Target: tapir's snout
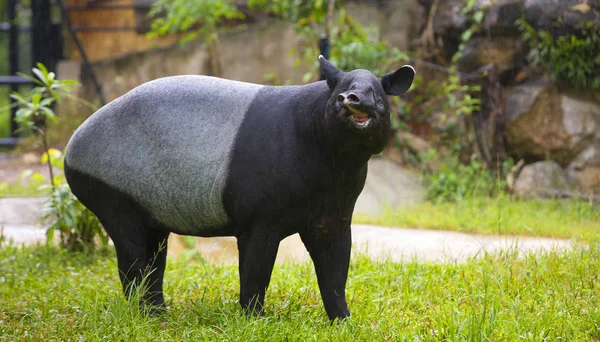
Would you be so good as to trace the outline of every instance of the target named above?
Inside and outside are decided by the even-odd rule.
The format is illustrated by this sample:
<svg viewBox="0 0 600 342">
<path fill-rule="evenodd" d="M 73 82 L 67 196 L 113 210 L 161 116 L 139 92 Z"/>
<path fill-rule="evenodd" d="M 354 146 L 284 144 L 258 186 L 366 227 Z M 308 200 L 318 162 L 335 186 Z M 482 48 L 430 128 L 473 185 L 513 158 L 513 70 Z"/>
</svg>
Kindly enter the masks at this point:
<svg viewBox="0 0 600 342">
<path fill-rule="evenodd" d="M 354 113 L 358 112 L 365 113 L 369 113 L 373 116 L 375 114 L 374 101 L 369 98 L 368 94 L 365 94 L 359 91 L 354 90 L 341 93 L 338 95 L 337 99 L 341 106 L 347 109 L 349 112 Z"/>
<path fill-rule="evenodd" d="M 341 106 L 346 109 L 348 116 L 357 128 L 364 128 L 370 125 L 371 118 L 375 117 L 375 111 L 372 104 L 367 101 L 368 97 L 359 91 L 353 90 L 341 93 L 336 97 Z"/>
<path fill-rule="evenodd" d="M 344 105 L 345 106 L 359 106 L 361 103 L 360 97 L 355 93 L 353 92 L 346 92 L 344 93 L 340 93 L 338 96 L 338 101 Z"/>
</svg>

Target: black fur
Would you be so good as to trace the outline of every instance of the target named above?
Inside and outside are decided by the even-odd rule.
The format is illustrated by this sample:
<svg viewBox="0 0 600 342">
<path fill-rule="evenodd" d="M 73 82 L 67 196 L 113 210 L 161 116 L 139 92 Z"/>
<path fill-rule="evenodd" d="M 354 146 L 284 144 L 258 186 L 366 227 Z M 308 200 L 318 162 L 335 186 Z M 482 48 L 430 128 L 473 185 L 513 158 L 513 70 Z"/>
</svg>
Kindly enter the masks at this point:
<svg viewBox="0 0 600 342">
<path fill-rule="evenodd" d="M 364 185 L 367 172 L 367 162 L 371 155 L 380 152 L 387 142 L 391 131 L 390 126 L 389 107 L 383 83 L 363 69 L 344 74 L 322 58 L 320 63 L 329 80 L 300 87 L 266 88 L 260 91 L 250 107 L 238 134 L 232 157 L 232 167 L 226 188 L 225 203 L 227 213 L 237 223 L 241 290 L 239 299 L 243 307 L 261 313 L 268 284 L 280 241 L 288 235 L 299 233 L 314 263 L 325 308 L 330 319 L 343 318 L 350 315 L 345 297 L 345 287 L 348 271 L 351 242 L 350 224 L 355 203 Z M 353 108 L 369 115 L 373 123 L 367 128 L 357 128 L 349 117 L 349 110 L 340 100 L 354 94 Z M 387 86 L 399 91 L 412 81 L 412 75 L 396 73 L 393 79 L 386 77 Z"/>
</svg>

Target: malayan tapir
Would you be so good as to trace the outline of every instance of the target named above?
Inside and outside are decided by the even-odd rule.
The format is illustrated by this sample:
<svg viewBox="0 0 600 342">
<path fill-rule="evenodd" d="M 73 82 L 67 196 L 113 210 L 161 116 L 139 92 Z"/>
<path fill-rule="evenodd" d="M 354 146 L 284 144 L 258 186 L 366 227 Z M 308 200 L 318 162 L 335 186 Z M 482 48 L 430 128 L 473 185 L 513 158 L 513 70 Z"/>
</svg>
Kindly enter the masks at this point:
<svg viewBox="0 0 600 342">
<path fill-rule="evenodd" d="M 249 313 L 263 314 L 264 298 L 270 279 L 280 241 L 291 234 L 299 234 L 313 261 L 324 306 L 330 320 L 350 316 L 345 294 L 351 247 L 351 220 L 356 200 L 365 184 L 368 158 L 382 151 L 391 134 L 389 105 L 387 95 L 401 95 L 410 88 L 415 73 L 413 67 L 405 66 L 380 78 L 366 70 L 341 71 L 320 55 L 319 63 L 326 80 L 300 86 L 265 86 L 205 76 L 190 75 L 161 78 L 141 85 L 103 107 L 87 119 L 74 133 L 67 146 L 65 160 L 65 174 L 72 191 L 81 202 L 99 218 L 116 247 L 120 278 L 125 294 L 130 295 L 131 285 L 147 275 L 147 290 L 143 301 L 153 308 L 164 307 L 163 282 L 166 259 L 166 242 L 170 233 L 207 237 L 236 236 L 239 252 L 240 304 Z"/>
</svg>

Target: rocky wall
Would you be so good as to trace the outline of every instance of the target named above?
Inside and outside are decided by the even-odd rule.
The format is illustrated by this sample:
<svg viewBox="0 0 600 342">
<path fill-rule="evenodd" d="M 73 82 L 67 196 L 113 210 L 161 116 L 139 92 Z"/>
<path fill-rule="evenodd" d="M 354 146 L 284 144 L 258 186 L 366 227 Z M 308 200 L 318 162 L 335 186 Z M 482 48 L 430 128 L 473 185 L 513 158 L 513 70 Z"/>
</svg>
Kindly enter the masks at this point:
<svg viewBox="0 0 600 342">
<path fill-rule="evenodd" d="M 524 160 L 524 165 L 517 174 L 514 191 L 522 196 L 531 195 L 550 189 L 555 193 L 576 191 L 587 195 L 600 193 L 600 90 L 578 87 L 553 80 L 543 68 L 530 64 L 527 55 L 529 51 L 515 22 L 523 17 L 534 29 L 547 31 L 554 38 L 567 33 L 576 32 L 582 23 L 589 23 L 600 36 L 600 0 L 475 0 L 475 9 L 487 7 L 479 30 L 466 44 L 458 64 L 460 71 L 471 73 L 493 64 L 499 74 L 499 96 L 503 103 L 496 109 L 496 113 L 487 113 L 486 120 L 501 113 L 504 130 L 503 140 L 506 151 L 515 161 Z M 464 12 L 464 0 L 420 0 L 420 12 L 433 18 L 433 22 L 422 20 L 416 24 L 421 36 L 431 36 L 438 50 L 437 61 L 446 60 L 456 52 L 463 32 L 468 29 L 472 22 Z M 585 58 L 597 58 L 597 54 Z"/>
</svg>

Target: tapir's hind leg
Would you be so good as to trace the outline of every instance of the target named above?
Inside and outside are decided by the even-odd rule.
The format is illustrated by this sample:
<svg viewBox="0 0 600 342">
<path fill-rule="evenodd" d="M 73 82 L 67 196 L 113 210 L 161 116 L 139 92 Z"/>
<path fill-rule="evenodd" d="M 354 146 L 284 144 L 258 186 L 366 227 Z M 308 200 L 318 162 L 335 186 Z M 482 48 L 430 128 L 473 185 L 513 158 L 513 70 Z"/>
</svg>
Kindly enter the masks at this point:
<svg viewBox="0 0 600 342">
<path fill-rule="evenodd" d="M 116 250 L 119 275 L 124 293 L 129 298 L 135 294 L 135 290 L 141 290 L 142 281 L 147 271 L 148 262 L 147 253 L 147 232 L 141 220 L 129 214 L 114 212 L 109 218 L 99 214 L 99 219 L 107 231 L 113 242 Z"/>
<path fill-rule="evenodd" d="M 147 244 L 147 260 L 149 261 L 151 272 L 148 277 L 148 290 L 146 298 L 147 302 L 157 307 L 164 307 L 163 285 L 163 281 L 166 264 L 167 248 L 167 244 L 169 233 L 168 231 L 158 230 L 151 230 L 148 235 Z"/>
<path fill-rule="evenodd" d="M 164 306 L 164 299 L 162 291 L 163 278 L 166 260 L 166 248 L 168 232 L 150 227 L 146 221 L 148 216 L 140 210 L 138 205 L 126 195 L 110 187 L 103 182 L 73 169 L 65 165 L 65 174 L 72 191 L 85 206 L 97 216 L 115 245 L 117 256 L 119 275 L 125 295 L 129 298 L 134 294 L 133 290 L 137 288 L 144 291 L 141 300 L 146 303 L 158 306 Z"/>
<path fill-rule="evenodd" d="M 168 232 L 149 228 L 144 225 L 142 221 L 135 217 L 127 215 L 114 215 L 105 226 L 115 245 L 117 254 L 119 274 L 125 295 L 129 298 L 138 290 L 143 304 L 148 304 L 160 308 L 164 307 L 163 280 L 166 263 Z"/>
</svg>

